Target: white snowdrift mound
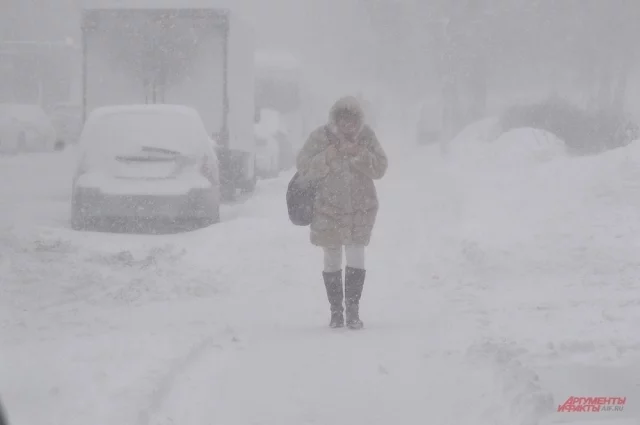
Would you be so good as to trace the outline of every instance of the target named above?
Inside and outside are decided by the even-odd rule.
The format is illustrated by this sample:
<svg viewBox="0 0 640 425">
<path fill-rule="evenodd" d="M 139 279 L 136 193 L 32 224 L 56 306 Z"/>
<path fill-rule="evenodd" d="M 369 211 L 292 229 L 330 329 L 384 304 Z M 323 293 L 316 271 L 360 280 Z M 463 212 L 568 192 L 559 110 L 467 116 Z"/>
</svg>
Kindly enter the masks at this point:
<svg viewBox="0 0 640 425">
<path fill-rule="evenodd" d="M 517 167 L 542 163 L 566 156 L 566 144 L 554 134 L 539 129 L 529 128 L 514 129 L 500 134 L 499 123 L 496 118 L 490 118 L 471 125 L 462 131 L 451 143 L 453 153 L 459 160 L 468 160 L 495 166 L 510 166 Z"/>
<path fill-rule="evenodd" d="M 538 379 L 537 368 L 562 364 L 617 364 L 639 354 L 640 263 L 640 143 L 586 159 L 565 157 L 556 141 L 544 146 L 542 158 L 533 141 L 541 135 L 527 130 L 510 132 L 495 140 L 460 140 L 462 146 L 477 143 L 496 150 L 488 156 L 462 150 L 445 162 L 434 150 L 420 149 L 410 159 L 392 155 L 388 176 L 377 186 L 382 205 L 374 238 L 367 252 L 368 274 L 361 310 L 366 329 L 359 333 L 327 329 L 328 309 L 321 278 L 322 252 L 308 244 L 308 231 L 289 224 L 283 196 L 289 176 L 261 183 L 251 201 L 223 209 L 223 223 L 195 232 L 177 235 L 148 236 L 78 233 L 67 230 L 70 171 L 66 156 L 36 156 L 1 162 L 0 179 L 16 184 L 0 186 L 0 223 L 15 225 L 0 230 L 0 395 L 15 423 L 113 424 L 221 423 L 342 424 L 436 423 L 442 425 L 533 425 L 565 400 L 550 399 L 550 392 Z M 35 178 L 38 169 L 51 178 Z"/>
<path fill-rule="evenodd" d="M 520 161 L 538 163 L 565 156 L 566 152 L 565 142 L 560 139 L 551 133 L 542 130 L 530 128 L 524 128 L 511 130 L 503 134 L 496 140 L 491 145 L 490 151 L 502 161 L 515 163 Z"/>
<path fill-rule="evenodd" d="M 500 117 L 489 117 L 470 124 L 458 133 L 452 142 L 452 145 L 460 145 L 477 144 L 478 141 L 486 143 L 490 142 L 499 137 L 501 133 L 500 124 Z"/>
<path fill-rule="evenodd" d="M 532 129 L 522 129 L 507 132 L 493 142 L 486 143 L 476 140 L 487 151 L 484 155 L 472 150 L 459 154 L 449 166 L 450 176 L 463 212 L 461 233 L 468 239 L 471 252 L 482 253 L 483 262 L 491 259 L 481 246 L 504 252 L 496 262 L 519 273 L 526 264 L 535 265 L 532 274 L 553 268 L 585 275 L 584 261 L 590 266 L 612 260 L 631 261 L 637 253 L 634 241 L 639 222 L 632 218 L 640 205 L 640 142 L 596 156 L 586 157 L 568 157 L 564 155 L 564 143 L 552 135 Z M 605 259 L 600 257 L 609 249 Z"/>
</svg>

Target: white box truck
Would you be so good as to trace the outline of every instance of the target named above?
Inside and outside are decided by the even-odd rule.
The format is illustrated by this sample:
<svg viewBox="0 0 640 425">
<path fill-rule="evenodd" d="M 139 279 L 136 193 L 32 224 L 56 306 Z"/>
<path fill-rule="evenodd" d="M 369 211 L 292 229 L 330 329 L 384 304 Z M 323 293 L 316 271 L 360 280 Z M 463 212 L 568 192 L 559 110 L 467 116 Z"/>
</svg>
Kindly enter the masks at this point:
<svg viewBox="0 0 640 425">
<path fill-rule="evenodd" d="M 214 0 L 83 0 L 82 9 L 83 92 L 82 97 L 84 120 L 92 110 L 100 106 L 157 103 L 188 105 L 198 110 L 216 148 L 218 154 L 223 195 L 228 199 L 233 197 L 237 190 L 252 192 L 256 185 L 254 126 L 256 115 L 254 96 L 254 37 L 252 29 L 230 10 L 222 7 Z"/>
</svg>

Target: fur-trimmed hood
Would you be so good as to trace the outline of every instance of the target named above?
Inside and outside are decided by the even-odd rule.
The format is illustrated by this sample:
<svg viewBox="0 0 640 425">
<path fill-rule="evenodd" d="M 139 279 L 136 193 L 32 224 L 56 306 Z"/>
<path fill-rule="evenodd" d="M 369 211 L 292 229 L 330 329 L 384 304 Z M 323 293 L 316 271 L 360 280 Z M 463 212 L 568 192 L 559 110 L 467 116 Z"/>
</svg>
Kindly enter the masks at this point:
<svg viewBox="0 0 640 425">
<path fill-rule="evenodd" d="M 341 98 L 335 102 L 330 111 L 329 118 L 329 125 L 334 132 L 337 132 L 337 117 L 340 112 L 346 110 L 357 115 L 359 122 L 357 134 L 361 132 L 365 125 L 365 114 L 361 104 L 356 97 L 351 96 L 347 96 Z"/>
</svg>

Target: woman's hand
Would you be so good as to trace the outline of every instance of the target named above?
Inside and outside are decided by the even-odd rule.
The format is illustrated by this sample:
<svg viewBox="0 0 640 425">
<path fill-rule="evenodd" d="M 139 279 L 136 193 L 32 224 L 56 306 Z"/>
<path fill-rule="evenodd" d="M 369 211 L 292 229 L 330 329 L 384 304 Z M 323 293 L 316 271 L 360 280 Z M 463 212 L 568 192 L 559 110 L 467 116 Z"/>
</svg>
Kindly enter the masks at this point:
<svg viewBox="0 0 640 425">
<path fill-rule="evenodd" d="M 337 149 L 334 145 L 330 145 L 326 150 L 326 159 L 327 163 L 329 163 L 334 159 L 336 158 L 338 154 L 338 150 Z"/>
<path fill-rule="evenodd" d="M 342 147 L 341 148 L 341 152 L 351 156 L 355 156 L 359 154 L 364 148 L 363 146 L 357 143 L 351 143 Z"/>
</svg>

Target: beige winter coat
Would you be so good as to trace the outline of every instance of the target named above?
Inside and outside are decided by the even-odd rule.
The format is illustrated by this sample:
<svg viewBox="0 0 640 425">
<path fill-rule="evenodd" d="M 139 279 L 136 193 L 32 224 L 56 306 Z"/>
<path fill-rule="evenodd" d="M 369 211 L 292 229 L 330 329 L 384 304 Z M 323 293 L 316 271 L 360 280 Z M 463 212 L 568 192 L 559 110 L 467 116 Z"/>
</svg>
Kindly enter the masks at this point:
<svg viewBox="0 0 640 425">
<path fill-rule="evenodd" d="M 387 157 L 372 129 L 366 125 L 363 111 L 355 98 L 348 97 L 338 100 L 331 110 L 328 124 L 313 131 L 297 157 L 297 168 L 305 179 L 320 181 L 314 205 L 314 216 L 310 228 L 310 239 L 312 244 L 324 247 L 331 247 L 354 244 L 365 246 L 369 244 L 379 207 L 376 189 L 373 180 L 381 179 L 385 175 L 388 165 Z M 360 129 L 355 139 L 357 144 L 363 148 L 354 156 L 340 153 L 329 162 L 325 151 L 332 143 L 337 145 L 343 143 L 337 129 L 335 117 L 337 111 L 343 108 L 348 108 L 357 112 L 360 118 Z"/>
</svg>

